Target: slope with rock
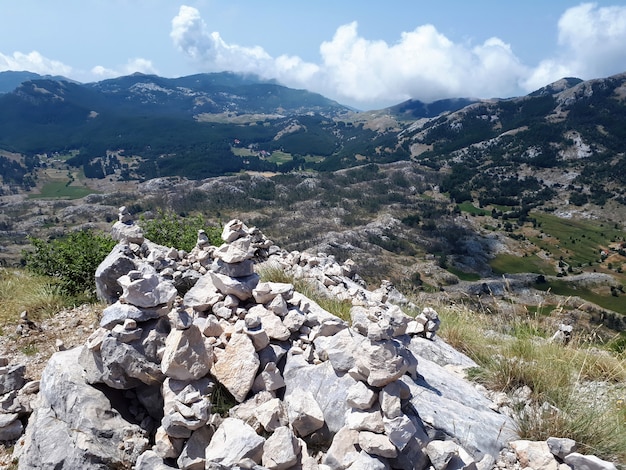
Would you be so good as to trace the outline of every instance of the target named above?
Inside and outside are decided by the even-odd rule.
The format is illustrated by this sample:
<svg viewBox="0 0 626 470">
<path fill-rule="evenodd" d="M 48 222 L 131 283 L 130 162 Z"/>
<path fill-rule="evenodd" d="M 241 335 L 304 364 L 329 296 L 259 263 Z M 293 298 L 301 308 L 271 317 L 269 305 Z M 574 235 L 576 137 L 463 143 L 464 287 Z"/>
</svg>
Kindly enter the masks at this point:
<svg viewBox="0 0 626 470">
<path fill-rule="evenodd" d="M 305 469 L 416 468 L 490 468 L 508 443 L 516 440 L 515 425 L 508 416 L 493 411 L 493 403 L 457 372 L 476 364 L 448 346 L 435 335 L 440 322 L 435 311 L 427 307 L 413 319 L 389 300 L 408 303 L 389 283 L 372 292 L 363 288 L 349 263 L 339 264 L 331 256 L 282 251 L 258 231 L 235 219 L 224 227 L 222 247 L 211 247 L 201 232 L 196 247 L 188 254 L 147 241 L 123 210 L 113 232 L 120 242 L 97 270 L 98 294 L 110 304 L 104 311 L 99 326 L 82 346 L 53 354 L 45 369 L 25 434 L 15 447 L 20 469 L 136 468 L 141 469 L 301 468 Z M 328 294 L 351 300 L 350 322 L 333 315 L 286 283 L 260 282 L 254 262 L 269 265 L 302 276 Z M 231 396 L 234 405 L 222 416 L 218 411 L 225 397 Z M 528 449 L 522 444 L 512 444 L 514 449 Z"/>
</svg>

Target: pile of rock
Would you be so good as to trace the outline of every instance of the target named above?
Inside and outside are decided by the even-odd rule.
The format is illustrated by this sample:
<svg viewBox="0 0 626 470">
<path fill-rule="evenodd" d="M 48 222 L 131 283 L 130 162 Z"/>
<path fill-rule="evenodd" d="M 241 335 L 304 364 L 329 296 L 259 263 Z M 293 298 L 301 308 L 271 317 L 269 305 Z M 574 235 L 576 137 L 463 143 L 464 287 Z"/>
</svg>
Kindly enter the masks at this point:
<svg viewBox="0 0 626 470">
<path fill-rule="evenodd" d="M 535 470 L 589 469 L 598 470 L 618 470 L 613 463 L 605 461 L 593 455 L 584 455 L 578 452 L 576 443 L 573 439 L 551 437 L 544 441 L 537 441 L 519 440 L 513 441 L 501 452 L 496 464 L 497 468 L 531 468 Z"/>
<path fill-rule="evenodd" d="M 427 307 L 414 319 L 388 300 L 401 297 L 387 283 L 375 292 L 366 291 L 348 262 L 340 266 L 332 257 L 283 252 L 257 231 L 236 220 L 225 225 L 220 248 L 210 246 L 202 231 L 191 254 L 150 243 L 122 210 L 113 232 L 120 241 L 96 272 L 98 293 L 111 304 L 103 311 L 100 326 L 80 348 L 55 353 L 42 374 L 40 393 L 24 437 L 15 447 L 20 469 L 83 469 L 134 468 L 138 470 L 255 468 L 260 469 L 359 469 L 492 468 L 500 451 L 515 437 L 513 420 L 492 410 L 493 404 L 457 372 L 476 364 L 444 343 L 435 334 L 440 322 L 435 311 Z M 321 289 L 352 301 L 350 323 L 330 313 L 286 283 L 260 282 L 254 262 L 262 261 L 307 278 Z"/>
<path fill-rule="evenodd" d="M 25 420 L 30 414 L 32 410 L 30 404 L 32 399 L 39 390 L 39 381 L 34 381 L 26 382 L 25 377 L 25 366 L 21 364 L 10 365 L 8 359 L 4 357 L 0 357 L 0 441 L 11 441 L 20 437 L 24 430 L 22 420 Z"/>
</svg>

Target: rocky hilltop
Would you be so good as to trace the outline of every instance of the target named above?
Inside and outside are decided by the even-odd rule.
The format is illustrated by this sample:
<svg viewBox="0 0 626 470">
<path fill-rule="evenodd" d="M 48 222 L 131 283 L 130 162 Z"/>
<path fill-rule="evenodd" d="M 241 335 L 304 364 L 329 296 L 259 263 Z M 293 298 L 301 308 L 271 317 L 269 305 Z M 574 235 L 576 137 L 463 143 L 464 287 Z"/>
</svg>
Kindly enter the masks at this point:
<svg viewBox="0 0 626 470">
<path fill-rule="evenodd" d="M 111 232 L 119 242 L 95 273 L 99 296 L 107 303 L 97 327 L 81 346 L 53 354 L 38 382 L 24 383 L 24 366 L 1 365 L 3 391 L 0 429 L 5 439 L 16 439 L 22 432 L 22 422 L 29 422 L 13 453 L 20 469 L 319 469 L 364 469 L 615 468 L 611 463 L 577 453 L 573 440 L 553 438 L 543 442 L 518 441 L 515 424 L 505 407 L 496 406 L 484 389 L 465 380 L 463 371 L 476 364 L 435 336 L 440 322 L 434 309 L 425 306 L 417 316 L 406 315 L 400 305 L 418 310 L 387 282 L 373 292 L 364 288 L 350 261 L 339 265 L 332 256 L 283 251 L 259 231 L 235 219 L 224 226 L 222 247 L 211 246 L 201 230 L 195 247 L 189 254 L 148 241 L 123 207 Z M 351 302 L 349 319 L 338 318 L 288 283 L 260 281 L 262 269 L 277 270 L 306 281 L 321 294 Z M 25 318 L 21 328 L 37 328 Z"/>
</svg>

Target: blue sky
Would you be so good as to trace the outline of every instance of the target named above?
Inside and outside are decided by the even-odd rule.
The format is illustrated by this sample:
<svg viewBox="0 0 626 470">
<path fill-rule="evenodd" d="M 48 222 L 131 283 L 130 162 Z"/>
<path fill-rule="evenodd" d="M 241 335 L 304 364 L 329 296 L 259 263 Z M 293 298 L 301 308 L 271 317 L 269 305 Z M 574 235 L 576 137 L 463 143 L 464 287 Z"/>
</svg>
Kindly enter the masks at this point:
<svg viewBox="0 0 626 470">
<path fill-rule="evenodd" d="M 295 1 L 291 0 L 189 0 L 182 2 L 165 0 L 1 0 L 0 5 L 0 70 L 28 70 L 44 74 L 60 74 L 86 83 L 139 71 L 170 77 L 226 70 L 255 74 L 274 79 L 290 87 L 308 89 L 361 109 L 376 109 L 412 98 L 427 101 L 452 97 L 505 97 L 525 94 L 567 75 L 586 79 L 602 77 L 626 71 L 626 0 L 598 1 L 592 3 L 558 0 L 505 1 L 501 0 L 406 0 L 402 1 L 338 0 Z"/>
</svg>

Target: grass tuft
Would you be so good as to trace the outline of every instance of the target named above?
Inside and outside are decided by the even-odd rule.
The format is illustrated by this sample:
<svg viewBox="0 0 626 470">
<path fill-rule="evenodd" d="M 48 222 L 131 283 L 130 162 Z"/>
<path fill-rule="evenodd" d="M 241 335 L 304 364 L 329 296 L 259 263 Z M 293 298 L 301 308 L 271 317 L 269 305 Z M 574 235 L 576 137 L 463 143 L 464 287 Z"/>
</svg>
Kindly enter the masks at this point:
<svg viewBox="0 0 626 470">
<path fill-rule="evenodd" d="M 17 323 L 21 311 L 27 311 L 30 319 L 37 320 L 52 316 L 68 305 L 69 299 L 64 295 L 54 279 L 45 276 L 37 275 L 25 270 L 0 268 L 0 324 Z"/>
<path fill-rule="evenodd" d="M 582 452 L 590 453 L 607 460 L 622 462 L 626 461 L 626 406 L 623 385 L 626 381 L 626 355 L 610 347 L 604 348 L 576 338 L 567 345 L 546 340 L 546 317 L 529 315 L 503 319 L 494 312 L 480 313 L 461 304 L 437 308 L 442 322 L 439 334 L 450 344 L 476 361 L 479 366 L 468 371 L 468 377 L 483 384 L 491 390 L 511 392 L 526 386 L 532 391 L 530 403 L 515 412 L 521 439 L 544 440 L 551 436 L 566 437 L 576 440 Z"/>
<path fill-rule="evenodd" d="M 345 321 L 350 321 L 350 310 L 352 306 L 351 301 L 338 299 L 337 297 L 327 294 L 317 287 L 313 279 L 297 278 L 292 274 L 287 272 L 279 266 L 266 263 L 258 267 L 257 272 L 263 282 L 276 282 L 292 284 L 295 290 L 310 299 L 317 303 L 320 307 Z"/>
</svg>

